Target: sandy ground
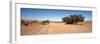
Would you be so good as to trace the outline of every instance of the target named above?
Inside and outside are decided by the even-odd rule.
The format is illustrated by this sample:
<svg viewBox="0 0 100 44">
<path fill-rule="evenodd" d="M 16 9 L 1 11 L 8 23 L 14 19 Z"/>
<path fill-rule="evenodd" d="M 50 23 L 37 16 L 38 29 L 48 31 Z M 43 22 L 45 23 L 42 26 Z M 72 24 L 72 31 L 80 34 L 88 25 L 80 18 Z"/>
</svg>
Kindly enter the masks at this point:
<svg viewBox="0 0 100 44">
<path fill-rule="evenodd" d="M 85 22 L 81 24 L 71 24 L 57 23 L 51 23 L 47 25 L 34 24 L 27 26 L 22 25 L 21 28 L 22 26 L 21 31 L 21 35 L 34 35 L 47 34 L 61 34 L 74 33 L 81 33 L 92 32 L 92 22 L 88 21 L 89 22 Z"/>
<path fill-rule="evenodd" d="M 88 32 L 92 32 L 92 26 L 89 22 L 89 25 L 88 22 L 82 25 L 82 24 L 77 25 L 73 24 L 72 25 L 68 24 L 58 23 L 60 24 L 54 23 L 49 24 L 49 26 L 48 33 L 51 34 L 56 34 L 60 33 L 58 34 L 63 33 L 77 33 Z"/>
<path fill-rule="evenodd" d="M 34 24 L 32 25 L 27 25 L 29 26 L 22 25 L 21 30 L 21 35 L 32 35 L 43 34 L 47 34 L 48 30 L 48 25 L 42 25 L 38 24 Z"/>
</svg>

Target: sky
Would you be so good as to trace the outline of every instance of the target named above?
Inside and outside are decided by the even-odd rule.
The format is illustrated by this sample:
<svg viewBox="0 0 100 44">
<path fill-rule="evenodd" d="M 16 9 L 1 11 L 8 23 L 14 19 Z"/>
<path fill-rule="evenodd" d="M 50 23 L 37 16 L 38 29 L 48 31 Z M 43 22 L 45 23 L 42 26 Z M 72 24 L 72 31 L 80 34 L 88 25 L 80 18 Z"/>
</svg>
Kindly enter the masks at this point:
<svg viewBox="0 0 100 44">
<path fill-rule="evenodd" d="M 66 16 L 69 16 L 75 14 L 80 14 L 85 17 L 86 22 L 87 20 L 91 20 L 92 18 L 92 11 L 88 11 L 78 10 L 68 10 L 54 9 L 48 9 L 34 8 L 21 8 L 21 19 L 30 20 L 44 20 L 57 21 L 62 21 L 62 18 Z"/>
</svg>

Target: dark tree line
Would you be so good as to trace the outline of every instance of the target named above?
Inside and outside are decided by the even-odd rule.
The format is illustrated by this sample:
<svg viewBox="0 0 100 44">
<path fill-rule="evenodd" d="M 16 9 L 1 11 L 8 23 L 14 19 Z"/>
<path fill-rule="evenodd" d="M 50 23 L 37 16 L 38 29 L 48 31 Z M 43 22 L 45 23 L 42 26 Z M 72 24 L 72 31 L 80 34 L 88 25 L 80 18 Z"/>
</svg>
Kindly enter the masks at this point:
<svg viewBox="0 0 100 44">
<path fill-rule="evenodd" d="M 74 15 L 67 16 L 62 18 L 62 21 L 66 23 L 67 24 L 77 24 L 79 22 L 83 22 L 85 17 L 84 17 L 81 15 L 74 14 Z"/>
</svg>

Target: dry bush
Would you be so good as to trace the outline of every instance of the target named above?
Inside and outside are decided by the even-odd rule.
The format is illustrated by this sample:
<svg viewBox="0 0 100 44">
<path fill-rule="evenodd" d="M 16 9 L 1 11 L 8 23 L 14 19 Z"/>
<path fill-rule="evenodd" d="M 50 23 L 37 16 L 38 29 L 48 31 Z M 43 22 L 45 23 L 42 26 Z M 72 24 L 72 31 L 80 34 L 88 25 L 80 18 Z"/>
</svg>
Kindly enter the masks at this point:
<svg viewBox="0 0 100 44">
<path fill-rule="evenodd" d="M 45 20 L 47 21 L 42 21 L 41 23 L 42 25 L 46 25 L 49 24 L 49 20 Z"/>
</svg>

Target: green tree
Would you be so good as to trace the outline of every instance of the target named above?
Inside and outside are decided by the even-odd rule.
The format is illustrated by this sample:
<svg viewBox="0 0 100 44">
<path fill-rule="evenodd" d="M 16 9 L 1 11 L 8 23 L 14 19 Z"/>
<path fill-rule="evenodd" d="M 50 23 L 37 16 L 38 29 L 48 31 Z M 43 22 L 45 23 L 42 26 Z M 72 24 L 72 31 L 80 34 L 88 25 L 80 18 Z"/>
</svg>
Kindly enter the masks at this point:
<svg viewBox="0 0 100 44">
<path fill-rule="evenodd" d="M 83 15 L 74 14 L 72 15 L 63 17 L 62 20 L 64 22 L 67 24 L 77 24 L 79 22 L 83 22 L 85 17 L 81 16 Z"/>
</svg>

